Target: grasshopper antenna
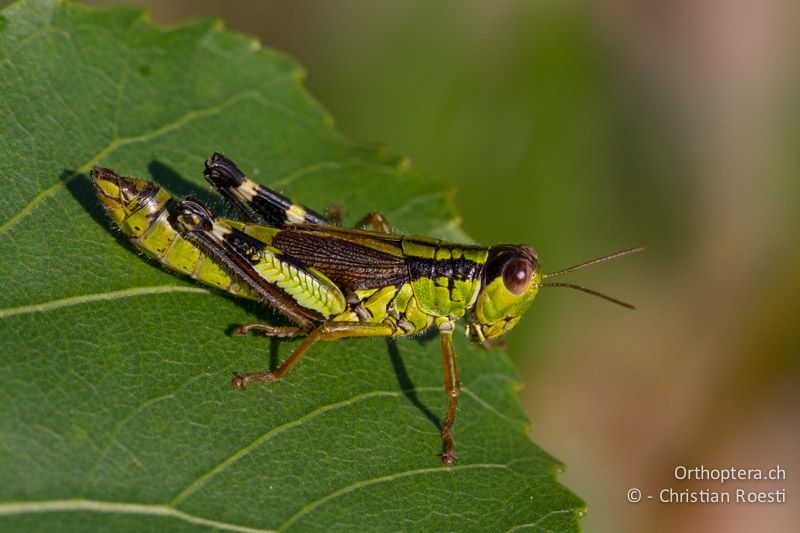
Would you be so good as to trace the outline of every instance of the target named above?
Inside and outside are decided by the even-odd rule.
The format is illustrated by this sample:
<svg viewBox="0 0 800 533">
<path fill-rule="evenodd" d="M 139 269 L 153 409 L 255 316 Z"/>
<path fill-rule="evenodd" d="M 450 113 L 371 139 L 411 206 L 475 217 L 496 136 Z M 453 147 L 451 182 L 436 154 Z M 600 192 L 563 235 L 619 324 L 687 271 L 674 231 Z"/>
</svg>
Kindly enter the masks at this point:
<svg viewBox="0 0 800 533">
<path fill-rule="evenodd" d="M 637 308 L 633 305 L 599 292 L 576 284 L 560 282 L 555 283 L 544 283 L 539 286 L 544 287 L 563 287 L 575 289 L 601 298 L 626 308 L 634 310 Z"/>
<path fill-rule="evenodd" d="M 639 246 L 619 251 L 608 255 L 590 260 L 555 272 L 547 273 L 542 276 L 544 278 L 560 276 L 595 264 L 606 262 L 613 259 L 646 250 L 644 246 Z M 591 289 L 575 284 L 563 282 L 547 282 L 541 284 L 541 287 L 563 287 L 575 289 L 595 296 L 629 309 L 635 309 L 635 306 L 631 304 Z"/>
<path fill-rule="evenodd" d="M 544 274 L 542 278 L 554 277 L 559 276 L 584 268 L 592 265 L 609 261 L 616 258 L 646 250 L 644 246 L 635 247 L 626 249 L 601 257 L 593 259 L 587 261 L 567 268 L 559 271 Z"/>
</svg>

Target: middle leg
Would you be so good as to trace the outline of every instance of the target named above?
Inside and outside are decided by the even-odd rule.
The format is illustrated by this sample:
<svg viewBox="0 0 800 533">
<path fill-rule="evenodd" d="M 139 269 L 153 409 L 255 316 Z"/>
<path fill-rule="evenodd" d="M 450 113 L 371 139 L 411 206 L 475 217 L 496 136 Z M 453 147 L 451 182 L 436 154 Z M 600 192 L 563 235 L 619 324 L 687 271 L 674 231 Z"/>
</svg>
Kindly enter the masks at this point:
<svg viewBox="0 0 800 533">
<path fill-rule="evenodd" d="M 375 231 L 381 233 L 390 234 L 392 233 L 392 229 L 385 215 L 380 212 L 370 212 L 355 225 L 355 228 L 360 228 L 368 226 L 372 226 Z"/>
<path fill-rule="evenodd" d="M 439 325 L 442 349 L 442 357 L 445 389 L 449 398 L 447 413 L 442 424 L 442 434 L 443 448 L 442 461 L 448 465 L 453 465 L 456 461 L 455 445 L 452 433 L 460 391 L 460 383 L 453 340 L 454 322 L 449 320 L 440 320 Z"/>
</svg>

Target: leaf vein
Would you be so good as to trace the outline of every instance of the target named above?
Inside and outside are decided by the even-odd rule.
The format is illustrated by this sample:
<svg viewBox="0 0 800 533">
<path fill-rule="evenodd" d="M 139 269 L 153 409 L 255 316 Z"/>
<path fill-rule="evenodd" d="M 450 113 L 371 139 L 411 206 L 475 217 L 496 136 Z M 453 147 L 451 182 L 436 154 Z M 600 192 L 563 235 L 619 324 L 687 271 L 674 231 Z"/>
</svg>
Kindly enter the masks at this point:
<svg viewBox="0 0 800 533">
<path fill-rule="evenodd" d="M 40 37 L 50 34 L 59 34 L 71 40 L 71 36 L 69 33 L 57 28 L 50 26 L 46 26 L 39 30 L 29 34 L 19 40 L 15 45 L 0 61 L 0 66 L 5 66 L 5 64 L 10 63 L 13 56 L 18 52 L 26 45 Z"/>
<path fill-rule="evenodd" d="M 0 504 L 0 516 L 22 515 L 23 514 L 85 511 L 90 512 L 140 515 L 165 517 L 174 518 L 192 524 L 205 526 L 227 531 L 232 531 L 246 533 L 264 533 L 272 530 L 260 529 L 242 526 L 236 524 L 208 519 L 187 513 L 162 505 L 156 505 L 81 499 L 68 499 L 31 502 L 13 502 Z"/>
<path fill-rule="evenodd" d="M 573 509 L 564 509 L 562 510 L 555 510 L 547 513 L 542 516 L 535 521 L 530 523 L 516 525 L 506 531 L 506 533 L 511 533 L 518 530 L 526 528 L 535 528 L 540 531 L 547 532 L 553 532 L 549 529 L 541 529 L 539 526 L 540 523 L 552 516 L 560 514 L 570 514 L 577 511 Z"/>
<path fill-rule="evenodd" d="M 18 315 L 46 312 L 76 305 L 101 301 L 107 301 L 138 296 L 171 293 L 211 293 L 207 290 L 197 287 L 185 286 L 165 285 L 163 286 L 137 287 L 109 292 L 88 294 L 47 301 L 40 303 L 0 309 L 0 319 Z"/>
<path fill-rule="evenodd" d="M 312 511 L 316 508 L 338 497 L 361 489 L 373 485 L 393 481 L 399 479 L 420 475 L 444 473 L 448 474 L 456 471 L 478 469 L 509 469 L 508 465 L 504 464 L 482 463 L 459 465 L 447 467 L 443 466 L 415 469 L 391 474 L 384 476 L 358 481 L 345 486 L 332 492 L 327 495 L 306 504 L 279 527 L 277 531 L 283 531 L 300 518 Z"/>
<path fill-rule="evenodd" d="M 115 102 L 115 108 L 112 126 L 114 139 L 118 137 L 122 112 L 122 103 L 127 84 L 129 66 L 130 48 L 129 41 L 134 25 L 131 25 L 125 35 L 125 39 L 123 48 L 124 52 L 123 66 L 121 70 L 120 77 L 117 84 L 117 92 Z"/>
<path fill-rule="evenodd" d="M 413 197 L 407 201 L 401 206 L 392 212 L 392 217 L 397 217 L 411 210 L 417 205 L 422 204 L 446 197 L 447 192 L 444 190 L 436 190 L 431 192 Z"/>
<path fill-rule="evenodd" d="M 308 421 L 329 411 L 350 406 L 358 402 L 381 397 L 400 397 L 405 395 L 407 391 L 399 390 L 395 391 L 373 391 L 356 395 L 347 399 L 319 407 L 296 419 L 273 428 L 259 437 L 249 444 L 234 453 L 199 477 L 180 492 L 168 504 L 175 507 L 183 500 L 202 487 L 213 477 L 222 472 L 228 467 L 244 457 L 272 438 L 288 430 L 301 425 Z M 441 389 L 434 387 L 416 388 L 418 392 L 438 391 Z"/>
<path fill-rule="evenodd" d="M 471 390 L 462 386 L 461 392 L 471 397 L 486 409 L 501 418 L 505 420 L 521 426 L 526 426 L 529 422 L 526 420 L 520 419 L 509 416 L 502 413 Z"/>
<path fill-rule="evenodd" d="M 131 455 L 135 457 L 134 453 L 121 443 L 119 442 L 118 437 L 123 428 L 135 417 L 145 410 L 152 406 L 161 402 L 176 398 L 178 394 L 198 381 L 209 377 L 213 375 L 212 373 L 202 373 L 190 379 L 183 383 L 175 390 L 159 396 L 149 398 L 133 409 L 115 424 L 106 444 L 101 450 L 95 463 L 92 467 L 88 469 L 84 478 L 83 487 L 86 491 L 86 487 L 96 471 L 108 455 L 112 448 L 115 444 L 127 450 Z"/>
<path fill-rule="evenodd" d="M 0 225 L 0 237 L 4 234 L 21 220 L 27 216 L 46 199 L 62 188 L 74 178 L 88 171 L 103 158 L 108 156 L 119 148 L 131 144 L 148 141 L 175 130 L 196 119 L 219 113 L 247 98 L 252 98 L 268 106 L 268 102 L 262 98 L 258 98 L 258 92 L 251 90 L 239 93 L 216 105 L 203 109 L 189 111 L 177 119 L 158 128 L 142 134 L 123 138 L 115 138 L 71 174 L 62 180 L 57 182 L 40 192 L 16 214 Z"/>
<path fill-rule="evenodd" d="M 354 158 L 347 158 L 349 159 L 319 161 L 301 167 L 293 171 L 287 175 L 271 183 L 272 187 L 285 187 L 303 176 L 317 172 L 321 170 L 331 170 L 344 168 L 348 166 L 370 166 L 368 162 Z M 374 165 L 377 172 L 389 173 L 391 169 L 381 165 Z"/>
</svg>

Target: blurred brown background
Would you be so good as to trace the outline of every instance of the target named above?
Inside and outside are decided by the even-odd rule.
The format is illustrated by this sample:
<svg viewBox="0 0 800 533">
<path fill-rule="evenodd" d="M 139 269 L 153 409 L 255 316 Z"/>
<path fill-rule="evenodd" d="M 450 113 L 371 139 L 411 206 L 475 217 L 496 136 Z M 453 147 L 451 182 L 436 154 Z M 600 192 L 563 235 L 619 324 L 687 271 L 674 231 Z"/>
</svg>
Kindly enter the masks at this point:
<svg viewBox="0 0 800 533">
<path fill-rule="evenodd" d="M 481 243 L 526 242 L 536 246 L 547 271 L 624 247 L 646 243 L 648 252 L 575 274 L 570 279 L 637 303 L 639 311 L 631 312 L 574 292 L 546 290 L 509 340 L 509 349 L 525 378 L 521 398 L 533 425 L 531 437 L 569 467 L 560 479 L 587 501 L 586 531 L 790 531 L 800 523 L 800 237 L 800 150 L 800 8 L 794 0 L 598 1 L 323 1 L 133 1 L 148 8 L 156 22 L 173 23 L 199 16 L 221 17 L 228 27 L 259 36 L 262 41 L 295 57 L 308 71 L 307 87 L 335 116 L 338 128 L 353 140 L 386 144 L 393 152 L 409 156 L 419 171 L 455 187 L 464 229 Z M 787 504 L 629 504 L 625 492 L 633 486 L 655 496 L 660 488 L 730 489 L 738 486 L 760 490 L 787 489 Z M 676 482 L 671 476 L 675 465 L 716 467 L 785 467 L 787 481 L 729 484 Z"/>
</svg>

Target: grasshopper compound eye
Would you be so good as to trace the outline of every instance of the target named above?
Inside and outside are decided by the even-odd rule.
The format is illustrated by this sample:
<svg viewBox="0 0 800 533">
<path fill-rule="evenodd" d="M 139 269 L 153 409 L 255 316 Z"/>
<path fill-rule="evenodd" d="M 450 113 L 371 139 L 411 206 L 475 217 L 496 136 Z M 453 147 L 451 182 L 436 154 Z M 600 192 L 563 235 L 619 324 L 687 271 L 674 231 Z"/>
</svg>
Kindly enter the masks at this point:
<svg viewBox="0 0 800 533">
<path fill-rule="evenodd" d="M 509 261 L 506 265 L 503 272 L 503 281 L 506 288 L 512 293 L 516 295 L 521 295 L 526 291 L 530 282 L 533 270 L 533 266 L 529 260 L 521 258 L 517 258 Z"/>
</svg>

